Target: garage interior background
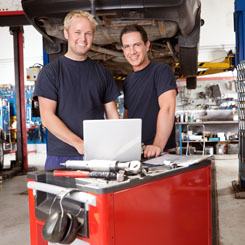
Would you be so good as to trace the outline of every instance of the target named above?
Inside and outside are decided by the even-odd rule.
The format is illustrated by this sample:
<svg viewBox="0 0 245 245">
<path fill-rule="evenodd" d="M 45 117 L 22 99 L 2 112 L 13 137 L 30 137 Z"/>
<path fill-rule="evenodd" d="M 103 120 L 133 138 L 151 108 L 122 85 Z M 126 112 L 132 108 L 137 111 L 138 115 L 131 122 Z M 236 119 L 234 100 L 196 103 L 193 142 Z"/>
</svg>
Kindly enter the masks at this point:
<svg viewBox="0 0 245 245">
<path fill-rule="evenodd" d="M 232 72 L 220 73 L 203 77 L 198 77 L 197 90 L 187 90 L 183 81 L 179 79 L 178 83 L 180 90 L 177 100 L 176 118 L 179 122 L 205 120 L 219 120 L 220 124 L 213 124 L 205 125 L 205 130 L 209 132 L 206 136 L 212 139 L 217 139 L 219 133 L 219 138 L 218 142 L 214 140 L 209 146 L 210 148 L 221 141 L 227 140 L 231 137 L 236 140 L 237 128 L 237 123 L 230 123 L 225 126 L 221 127 L 222 120 L 227 120 L 231 121 L 236 118 L 234 109 L 236 96 L 234 81 L 237 72 Z M 206 22 L 201 28 L 201 33 L 199 51 L 199 62 L 222 62 L 230 50 L 235 51 L 235 36 L 233 20 L 234 5 L 234 1 L 226 0 L 206 0 L 202 2 L 202 10 L 201 17 Z M 11 36 L 7 27 L 0 27 L 1 42 L 0 49 L 0 93 L 8 95 L 15 83 L 14 72 L 13 49 L 13 41 Z M 42 36 L 31 26 L 24 26 L 24 61 L 25 69 L 36 64 L 43 64 Z M 34 149 L 38 151 L 45 151 L 46 148 L 40 137 L 40 132 L 33 130 L 28 138 L 28 150 Z M 178 133 L 180 129 L 182 139 L 194 137 L 199 130 L 203 131 L 204 129 L 196 127 L 190 130 L 188 136 L 186 125 L 183 124 L 182 127 L 176 127 Z M 33 82 L 25 81 L 27 100 L 32 90 Z M 22 9 L 18 1 L 12 1 L 16 4 L 15 9 Z M 218 95 L 211 91 L 218 84 Z M 27 127 L 32 126 L 27 114 Z M 5 8 L 5 3 L 0 3 L 0 10 Z M 35 142 L 35 134 L 37 133 L 39 138 Z M 221 150 L 225 147 L 221 144 Z M 184 147 L 187 142 L 183 142 Z M 9 88 L 9 92 L 6 88 Z"/>
</svg>

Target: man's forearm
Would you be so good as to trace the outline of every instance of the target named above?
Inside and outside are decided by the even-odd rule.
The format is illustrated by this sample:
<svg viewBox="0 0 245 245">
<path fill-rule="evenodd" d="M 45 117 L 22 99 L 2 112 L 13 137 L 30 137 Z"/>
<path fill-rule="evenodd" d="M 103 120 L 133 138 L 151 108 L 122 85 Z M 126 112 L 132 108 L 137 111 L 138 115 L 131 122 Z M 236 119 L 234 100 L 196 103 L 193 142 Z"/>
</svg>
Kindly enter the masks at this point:
<svg viewBox="0 0 245 245">
<path fill-rule="evenodd" d="M 83 154 L 83 140 L 78 136 L 71 131 L 56 115 L 44 115 L 46 116 L 42 116 L 42 121 L 45 127 L 54 135 L 59 139 L 64 142 L 76 148 L 79 153 L 82 154 Z"/>
<path fill-rule="evenodd" d="M 39 96 L 38 99 L 39 100 L 40 112 L 43 125 L 54 135 L 59 139 L 64 142 L 76 148 L 77 151 L 81 154 L 83 154 L 83 140 L 75 134 L 57 117 L 56 113 L 57 103 L 55 100 L 51 100 L 47 98 Z"/>
<path fill-rule="evenodd" d="M 154 140 L 153 145 L 160 147 L 162 151 L 164 149 L 167 143 L 169 137 L 173 128 L 174 122 L 175 112 L 174 110 L 166 111 L 162 109 L 160 109 L 157 120 L 157 127 L 156 134 Z"/>
<path fill-rule="evenodd" d="M 112 101 L 104 105 L 105 109 L 106 117 L 108 119 L 120 119 L 117 109 L 115 101 Z"/>
</svg>

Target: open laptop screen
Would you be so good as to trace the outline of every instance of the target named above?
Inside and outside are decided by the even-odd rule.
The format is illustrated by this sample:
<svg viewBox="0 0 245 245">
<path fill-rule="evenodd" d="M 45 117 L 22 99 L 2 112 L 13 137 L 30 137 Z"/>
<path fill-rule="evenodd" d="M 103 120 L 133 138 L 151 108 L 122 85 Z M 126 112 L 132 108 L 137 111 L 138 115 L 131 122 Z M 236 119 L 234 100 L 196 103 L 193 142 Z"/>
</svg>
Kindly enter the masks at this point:
<svg viewBox="0 0 245 245">
<path fill-rule="evenodd" d="M 83 123 L 84 147 L 84 160 L 117 160 L 121 162 L 137 160 L 141 160 L 141 136 L 142 124 L 141 119 L 109 119 L 105 120 L 84 120 Z"/>
</svg>

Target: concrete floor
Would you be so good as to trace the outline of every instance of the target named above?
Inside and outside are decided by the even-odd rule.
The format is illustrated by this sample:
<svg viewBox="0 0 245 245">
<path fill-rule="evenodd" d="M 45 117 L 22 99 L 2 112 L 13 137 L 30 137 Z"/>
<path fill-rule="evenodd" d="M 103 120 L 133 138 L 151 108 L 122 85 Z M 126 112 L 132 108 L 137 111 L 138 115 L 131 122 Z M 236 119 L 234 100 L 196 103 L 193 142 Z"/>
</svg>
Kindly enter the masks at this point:
<svg viewBox="0 0 245 245">
<path fill-rule="evenodd" d="M 245 244 L 245 234 L 244 230 L 245 218 L 245 199 L 235 199 L 233 190 L 231 184 L 232 180 L 238 180 L 238 162 L 237 155 L 216 155 L 215 158 L 217 189 L 218 198 L 219 228 L 220 235 L 219 236 L 220 245 L 241 245 Z"/>
<path fill-rule="evenodd" d="M 0 235 L 0 245 L 30 245 L 29 219 L 28 199 L 26 183 L 27 185 L 27 178 L 25 174 L 20 176 L 16 176 L 5 181 L 0 185 Z M 32 153 L 28 155 L 28 162 L 30 167 L 34 166 L 39 169 L 43 169 L 44 164 L 46 156 L 43 152 L 43 154 Z M 10 165 L 10 161 L 15 159 L 15 154 L 9 154 L 5 155 L 4 164 L 4 168 L 8 168 Z"/>
<path fill-rule="evenodd" d="M 237 155 L 215 155 L 214 165 L 216 170 L 217 192 L 218 207 L 219 231 L 219 245 L 243 245 L 245 241 L 244 222 L 245 224 L 245 199 L 235 199 L 234 196 L 231 185 L 231 181 L 238 179 L 238 162 Z M 0 215 L 1 219 L 0 226 L 0 245 L 26 245 L 30 244 L 29 222 L 28 205 L 28 197 L 26 191 L 26 175 L 16 176 L 4 182 L 0 187 Z M 29 167 L 35 166 L 39 169 L 42 169 L 45 161 L 45 154 L 30 153 L 28 157 Z M 6 162 L 10 161 L 10 159 L 14 159 L 15 155 L 6 156 Z"/>
</svg>

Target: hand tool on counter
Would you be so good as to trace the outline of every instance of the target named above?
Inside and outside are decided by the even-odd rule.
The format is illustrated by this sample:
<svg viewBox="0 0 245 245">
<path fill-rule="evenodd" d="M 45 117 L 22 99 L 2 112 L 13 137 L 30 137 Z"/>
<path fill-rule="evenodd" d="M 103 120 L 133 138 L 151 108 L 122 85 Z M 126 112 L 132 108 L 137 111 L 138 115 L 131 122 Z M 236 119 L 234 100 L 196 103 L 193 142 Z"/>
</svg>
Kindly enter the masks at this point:
<svg viewBox="0 0 245 245">
<path fill-rule="evenodd" d="M 125 178 L 124 171 L 120 170 L 118 173 L 110 172 L 98 172 L 80 171 L 81 170 L 75 171 L 56 170 L 54 170 L 53 175 L 56 177 L 64 177 L 83 178 L 104 178 L 108 180 L 115 180 L 119 182 L 123 181 Z"/>
<path fill-rule="evenodd" d="M 122 162 L 111 160 L 92 160 L 88 161 L 74 160 L 69 160 L 64 163 L 60 163 L 68 169 L 85 170 L 89 171 L 108 172 L 118 172 L 119 170 L 123 170 L 128 174 L 137 174 L 142 172 L 142 164 L 140 161 Z"/>
</svg>

